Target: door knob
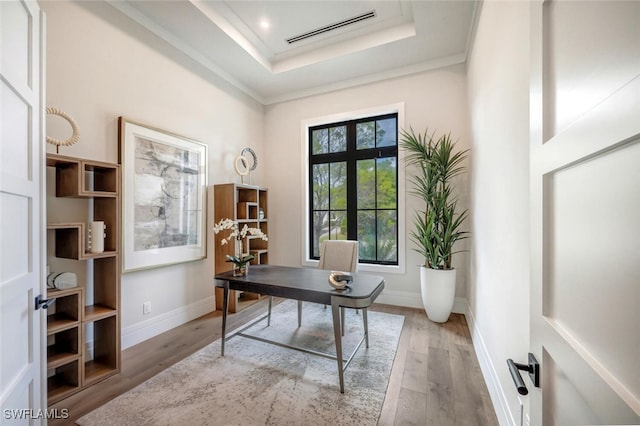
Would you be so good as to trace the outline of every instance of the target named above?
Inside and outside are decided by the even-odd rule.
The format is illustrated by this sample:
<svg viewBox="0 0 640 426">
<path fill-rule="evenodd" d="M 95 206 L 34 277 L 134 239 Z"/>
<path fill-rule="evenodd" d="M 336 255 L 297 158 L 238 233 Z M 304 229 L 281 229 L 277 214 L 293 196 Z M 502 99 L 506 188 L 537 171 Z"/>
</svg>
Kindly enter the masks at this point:
<svg viewBox="0 0 640 426">
<path fill-rule="evenodd" d="M 42 295 L 38 295 L 35 299 L 35 310 L 42 308 L 42 309 L 46 309 L 54 303 L 56 299 L 54 298 L 46 299 L 42 298 Z"/>
<path fill-rule="evenodd" d="M 529 352 L 528 357 L 528 364 L 515 363 L 512 359 L 508 359 L 507 362 L 511 375 L 518 392 L 522 395 L 528 395 L 528 390 L 520 374 L 519 370 L 527 371 L 535 387 L 540 387 L 540 381 L 539 377 L 540 373 L 540 366 L 537 360 L 533 354 Z"/>
</svg>

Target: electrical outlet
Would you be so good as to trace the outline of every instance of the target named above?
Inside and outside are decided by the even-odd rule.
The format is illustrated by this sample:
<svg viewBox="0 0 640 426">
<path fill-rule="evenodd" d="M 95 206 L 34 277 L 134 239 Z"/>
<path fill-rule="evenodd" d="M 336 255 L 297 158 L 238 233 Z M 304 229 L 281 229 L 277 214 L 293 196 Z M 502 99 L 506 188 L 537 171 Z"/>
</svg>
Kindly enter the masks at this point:
<svg viewBox="0 0 640 426">
<path fill-rule="evenodd" d="M 151 302 L 149 301 L 143 303 L 143 313 L 144 315 L 152 313 L 151 312 Z"/>
</svg>

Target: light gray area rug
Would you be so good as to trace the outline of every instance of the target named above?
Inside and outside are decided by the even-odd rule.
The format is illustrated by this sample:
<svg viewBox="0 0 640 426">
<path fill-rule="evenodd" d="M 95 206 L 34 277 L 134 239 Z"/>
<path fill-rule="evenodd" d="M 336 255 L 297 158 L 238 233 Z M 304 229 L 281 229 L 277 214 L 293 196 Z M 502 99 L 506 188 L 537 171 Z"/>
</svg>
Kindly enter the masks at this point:
<svg viewBox="0 0 640 426">
<path fill-rule="evenodd" d="M 77 423 L 83 426 L 116 425 L 372 425 L 377 423 L 385 396 L 391 370 L 404 320 L 403 316 L 374 312 L 368 312 L 370 348 L 363 343 L 345 373 L 345 394 L 339 393 L 337 361 L 237 336 L 226 342 L 225 357 L 220 357 L 220 339 L 126 393 L 79 419 Z M 330 307 L 304 302 L 302 328 L 297 327 L 296 301 L 288 300 L 274 307 L 270 327 L 266 327 L 266 321 L 256 324 L 245 333 L 334 354 L 335 350 Z M 345 355 L 352 352 L 362 336 L 362 315 L 348 308 L 343 349 Z"/>
</svg>

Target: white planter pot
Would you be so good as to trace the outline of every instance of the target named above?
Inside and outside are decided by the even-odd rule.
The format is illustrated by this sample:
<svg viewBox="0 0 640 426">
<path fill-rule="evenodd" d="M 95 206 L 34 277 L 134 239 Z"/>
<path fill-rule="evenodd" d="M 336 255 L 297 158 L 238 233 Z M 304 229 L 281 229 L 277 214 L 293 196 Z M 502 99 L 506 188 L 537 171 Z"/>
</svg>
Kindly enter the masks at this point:
<svg viewBox="0 0 640 426">
<path fill-rule="evenodd" d="M 421 292 L 423 304 L 429 319 L 434 322 L 442 323 L 448 320 L 454 304 L 456 283 L 456 269 L 446 270 L 437 270 L 421 266 Z"/>
</svg>

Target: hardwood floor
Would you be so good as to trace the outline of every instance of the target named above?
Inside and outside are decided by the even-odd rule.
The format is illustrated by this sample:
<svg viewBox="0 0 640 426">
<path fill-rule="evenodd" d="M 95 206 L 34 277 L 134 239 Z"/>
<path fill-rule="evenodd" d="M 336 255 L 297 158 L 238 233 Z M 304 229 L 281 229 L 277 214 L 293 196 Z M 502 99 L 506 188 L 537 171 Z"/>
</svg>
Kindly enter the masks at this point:
<svg viewBox="0 0 640 426">
<path fill-rule="evenodd" d="M 378 425 L 483 425 L 498 425 L 497 419 L 475 353 L 464 315 L 454 314 L 446 324 L 437 324 L 428 320 L 423 310 L 376 304 L 369 310 L 404 315 L 405 321 Z M 70 418 L 63 420 L 49 420 L 50 425 L 73 425 L 78 418 L 152 377 L 156 374 L 207 345 L 220 337 L 221 313 L 216 311 L 125 350 L 122 354 L 122 373 L 84 390 L 50 407 L 69 410 Z M 265 300 L 228 317 L 228 329 L 232 329 L 254 318 L 265 310 Z"/>
</svg>

